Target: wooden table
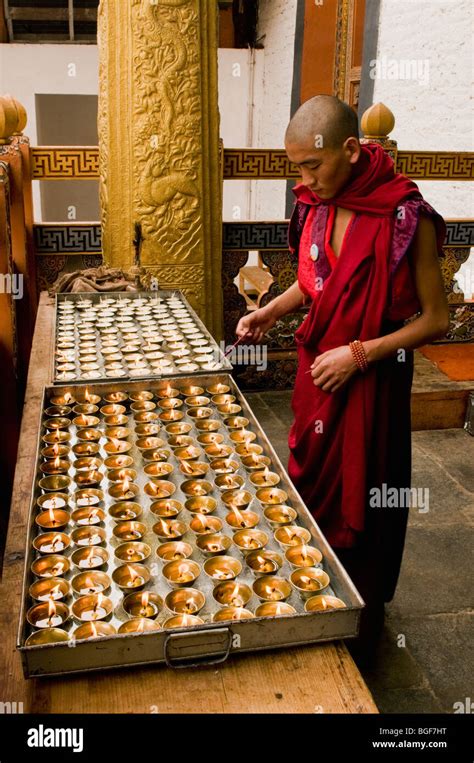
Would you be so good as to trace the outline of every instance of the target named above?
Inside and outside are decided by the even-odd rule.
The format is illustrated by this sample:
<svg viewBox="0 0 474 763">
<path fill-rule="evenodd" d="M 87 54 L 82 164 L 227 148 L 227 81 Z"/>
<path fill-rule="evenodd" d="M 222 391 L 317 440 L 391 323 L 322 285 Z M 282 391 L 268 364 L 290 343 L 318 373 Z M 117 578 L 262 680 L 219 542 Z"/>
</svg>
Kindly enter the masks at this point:
<svg viewBox="0 0 474 763">
<path fill-rule="evenodd" d="M 140 667 L 63 677 L 24 680 L 20 657 L 15 648 L 22 581 L 28 508 L 35 465 L 35 451 L 43 385 L 49 384 L 53 338 L 53 300 L 44 292 L 41 297 L 35 332 L 26 394 L 2 584 L 0 588 L 0 621 L 2 645 L 0 663 L 0 702 L 23 702 L 23 712 L 48 713 L 152 712 L 167 713 L 269 712 L 284 713 L 375 713 L 377 709 L 372 697 L 343 642 L 325 644 L 231 657 L 228 662 L 220 666 L 175 671 L 161 666 Z"/>
</svg>

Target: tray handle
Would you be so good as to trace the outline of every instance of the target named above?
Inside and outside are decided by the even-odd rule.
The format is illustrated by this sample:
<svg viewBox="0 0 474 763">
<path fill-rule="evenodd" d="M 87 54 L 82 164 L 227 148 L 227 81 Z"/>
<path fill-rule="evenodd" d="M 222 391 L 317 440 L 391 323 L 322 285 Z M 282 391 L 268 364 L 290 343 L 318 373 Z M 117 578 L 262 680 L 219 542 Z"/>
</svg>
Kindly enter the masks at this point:
<svg viewBox="0 0 474 763">
<path fill-rule="evenodd" d="M 219 628 L 200 631 L 193 633 L 171 633 L 167 635 L 164 644 L 164 658 L 167 666 L 175 669 L 190 668 L 213 665 L 223 663 L 229 656 L 232 644 L 233 634 L 229 628 Z M 215 649 L 217 640 L 218 651 L 211 654 L 206 653 L 199 657 L 193 646 L 200 646 L 202 650 Z M 181 655 L 169 654 L 174 648 L 176 652 L 182 651 Z"/>
</svg>

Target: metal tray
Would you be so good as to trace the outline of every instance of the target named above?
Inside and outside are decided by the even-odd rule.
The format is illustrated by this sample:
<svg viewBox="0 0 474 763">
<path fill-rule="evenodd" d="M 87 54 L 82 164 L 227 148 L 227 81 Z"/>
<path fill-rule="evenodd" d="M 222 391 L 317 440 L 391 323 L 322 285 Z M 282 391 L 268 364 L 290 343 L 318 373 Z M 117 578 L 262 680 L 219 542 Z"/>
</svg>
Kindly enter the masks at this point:
<svg viewBox="0 0 474 763">
<path fill-rule="evenodd" d="M 175 290 L 155 290 L 157 291 L 102 293 L 92 292 L 56 294 L 54 331 L 55 343 L 52 364 L 52 376 L 53 384 L 83 383 L 88 384 L 104 381 L 134 381 L 140 379 L 158 379 L 170 376 L 188 376 L 192 373 L 200 375 L 215 372 L 232 371 L 232 365 L 223 353 L 210 333 L 186 299 L 182 292 Z M 71 315 L 72 321 L 70 325 L 74 332 L 73 347 L 63 351 L 73 351 L 74 357 L 73 364 L 75 368 L 62 374 L 58 367 L 62 364 L 58 358 L 58 333 L 60 329 L 61 305 L 67 303 L 75 305 L 86 299 L 91 301 L 94 306 L 108 299 L 119 301 L 130 300 L 147 300 L 155 307 L 160 304 L 166 306 L 166 300 L 174 296 L 183 304 L 183 308 L 189 315 L 189 320 L 194 323 L 198 332 L 203 335 L 206 342 L 212 348 L 213 368 L 203 368 L 193 360 L 196 367 L 193 371 L 189 369 L 181 372 L 178 365 L 176 365 L 166 342 L 161 343 L 160 351 L 165 352 L 165 360 L 171 361 L 171 365 L 158 371 L 149 364 L 141 373 L 130 374 L 130 366 L 127 373 L 117 373 L 113 376 L 113 370 L 105 370 L 106 357 L 101 353 L 103 336 L 95 327 L 92 331 L 96 347 L 98 368 L 95 372 L 97 376 L 85 377 L 81 372 L 79 361 L 79 326 L 82 316 L 82 310 L 77 307 Z M 134 321 L 142 347 L 137 348 L 137 352 L 142 352 L 142 348 L 147 343 L 142 335 L 142 327 L 138 321 Z M 120 334 L 120 348 L 125 343 Z M 193 349 L 189 344 L 186 349 Z M 153 339 L 147 340 L 153 344 Z"/>
<path fill-rule="evenodd" d="M 37 470 L 33 481 L 26 549 L 22 601 L 17 646 L 21 653 L 25 677 L 68 673 L 150 663 L 163 663 L 176 667 L 224 661 L 231 653 L 253 651 L 354 637 L 358 632 L 360 612 L 364 602 L 302 501 L 238 387 L 229 374 L 210 374 L 202 377 L 172 378 L 162 382 L 102 383 L 89 386 L 89 393 L 103 396 L 113 391 L 126 391 L 130 394 L 143 390 L 155 391 L 168 385 L 179 389 L 190 386 L 208 387 L 219 383 L 227 385 L 242 409 L 240 414 L 250 421 L 246 428 L 257 435 L 256 441 L 271 460 L 270 469 L 278 474 L 282 480 L 277 487 L 286 491 L 288 498 L 284 503 L 296 509 L 298 515 L 295 523 L 310 530 L 311 538 L 309 544 L 318 548 L 323 554 L 321 565 L 332 581 L 323 595 L 335 595 L 344 601 L 346 608 L 312 612 L 304 612 L 304 602 L 294 589 L 288 601 L 296 610 L 296 614 L 213 622 L 212 615 L 219 607 L 212 598 L 213 582 L 203 571 L 193 587 L 205 592 L 207 603 L 200 614 L 205 624 L 140 633 L 119 634 L 69 642 L 26 646 L 25 642 L 32 629 L 26 620 L 26 612 L 33 602 L 29 596 L 29 587 L 35 579 L 30 566 L 38 555 L 31 543 L 39 532 L 34 520 L 38 511 L 37 500 L 42 492 L 39 486 L 42 436 L 46 431 L 43 412 L 50 398 L 68 392 L 83 398 L 85 388 L 80 385 L 45 387 L 37 444 Z M 149 478 L 142 470 L 139 454 L 134 445 L 128 454 L 134 457 L 138 475 L 134 481 L 140 487 L 140 495 L 136 499 L 144 509 L 139 520 L 147 524 L 149 531 L 144 539 L 152 548 L 152 555 L 145 565 L 161 564 L 156 556 L 157 538 L 150 530 L 158 518 L 148 510 L 153 500 L 143 493 L 143 485 Z M 103 571 L 110 575 L 120 561 L 114 559 L 114 547 L 120 542 L 111 534 L 115 524 L 107 510 L 115 502 L 106 496 L 110 483 L 105 475 L 99 487 L 106 493 L 104 502 L 106 545 L 111 557 Z M 283 556 L 284 564 L 278 574 L 287 578 L 291 571 L 265 517 L 260 502 L 254 497 L 249 508 L 261 516 L 258 529 L 263 529 L 270 538 L 265 550 L 277 551 Z M 107 595 L 115 604 L 111 622 L 116 627 L 128 618 L 122 607 L 123 593 L 113 584 Z M 177 458 L 172 454 L 168 460 L 176 467 L 169 479 L 178 486 L 172 498 L 184 502 L 181 486 L 185 478 L 179 470 Z M 238 548 L 233 544 L 227 553 L 240 559 L 243 568 L 238 580 L 252 587 L 254 578 Z M 228 510 L 221 501 L 221 493 L 215 486 L 211 494 L 218 501 L 217 509 L 212 515 L 223 520 L 222 532 L 232 537 L 232 532 L 224 520 Z M 164 597 L 171 590 L 161 572 L 156 572 L 146 587 Z M 211 402 L 212 418 L 220 420 L 219 432 L 223 434 L 225 443 L 231 442 L 224 418 Z M 248 475 L 241 463 L 236 473 L 245 478 L 244 488 L 254 495 L 256 488 L 249 482 Z M 128 425 L 132 430 L 129 441 L 135 443 L 135 420 L 128 407 Z M 191 559 L 203 564 L 202 552 L 195 547 Z M 164 608 L 156 620 L 161 623 L 173 614 Z M 247 606 L 252 612 L 260 602 L 254 594 Z M 185 508 L 178 517 L 189 525 L 191 516 Z M 76 428 L 72 423 L 68 430 L 72 435 L 69 445 L 76 443 Z M 75 490 L 72 486 L 65 491 L 70 493 L 69 512 L 74 509 L 72 495 Z M 165 440 L 169 437 L 164 424 L 158 436 Z M 189 528 L 183 539 L 193 541 L 195 535 Z M 72 568 L 65 578 L 69 579 L 80 571 Z M 101 457 L 106 437 L 100 436 Z M 210 469 L 206 478 L 213 483 L 213 475 Z M 199 461 L 209 460 L 203 450 Z M 194 423 L 186 413 L 182 421 Z M 195 436 L 200 433 L 192 429 L 189 434 Z M 73 526 L 71 522 L 66 531 L 71 532 Z M 75 471 L 70 467 L 68 474 L 72 476 Z M 64 554 L 70 557 L 71 548 Z"/>
</svg>

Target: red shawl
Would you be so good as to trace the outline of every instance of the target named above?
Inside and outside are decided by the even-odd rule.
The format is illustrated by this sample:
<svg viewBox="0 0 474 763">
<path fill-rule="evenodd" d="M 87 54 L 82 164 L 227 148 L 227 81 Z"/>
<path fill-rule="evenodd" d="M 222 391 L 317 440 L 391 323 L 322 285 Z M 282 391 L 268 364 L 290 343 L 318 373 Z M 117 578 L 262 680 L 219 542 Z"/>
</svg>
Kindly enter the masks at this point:
<svg viewBox="0 0 474 763">
<path fill-rule="evenodd" d="M 394 173 L 393 161 L 376 143 L 364 147 L 352 179 L 337 197 L 325 202 L 300 185 L 296 190 L 299 200 L 318 205 L 331 204 L 355 211 L 357 215 L 348 233 L 343 250 L 318 299 L 314 301 L 307 316 L 295 334 L 299 362 L 292 403 L 295 419 L 289 434 L 290 457 L 288 470 L 290 477 L 331 544 L 336 547 L 351 547 L 364 529 L 369 454 L 374 425 L 377 376 L 374 363 L 365 374 L 358 372 L 339 390 L 329 393 L 314 385 L 312 376 L 307 372 L 316 356 L 358 338 L 363 341 L 379 337 L 389 296 L 390 258 L 395 212 L 400 203 L 410 197 L 421 199 L 417 185 L 404 176 Z"/>
</svg>

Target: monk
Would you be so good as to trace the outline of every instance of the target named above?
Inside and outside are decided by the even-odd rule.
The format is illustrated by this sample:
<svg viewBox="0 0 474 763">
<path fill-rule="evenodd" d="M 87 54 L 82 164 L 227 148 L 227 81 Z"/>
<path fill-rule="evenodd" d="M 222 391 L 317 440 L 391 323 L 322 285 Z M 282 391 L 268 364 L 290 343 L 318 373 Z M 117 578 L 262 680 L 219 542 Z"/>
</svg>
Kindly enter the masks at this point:
<svg viewBox="0 0 474 763">
<path fill-rule="evenodd" d="M 347 643 L 359 665 L 370 665 L 382 630 L 385 604 L 393 598 L 401 564 L 408 514 L 407 497 L 411 482 L 411 442 L 410 397 L 413 374 L 413 350 L 448 332 L 449 314 L 439 262 L 446 230 L 442 218 L 422 197 L 416 184 L 395 171 L 392 159 L 378 144 L 360 144 L 357 117 L 352 108 L 334 96 L 318 95 L 303 103 L 291 120 L 285 133 L 285 149 L 290 161 L 298 166 L 302 180 L 293 190 L 297 201 L 289 224 L 289 249 L 298 255 L 298 280 L 276 299 L 240 320 L 235 333 L 249 342 L 260 342 L 279 318 L 308 304 L 309 311 L 295 335 L 299 363 L 291 402 L 294 418 L 288 437 L 290 456 L 287 473 L 365 601 L 358 640 Z M 386 495 L 398 496 L 400 500 L 387 502 Z"/>
</svg>

